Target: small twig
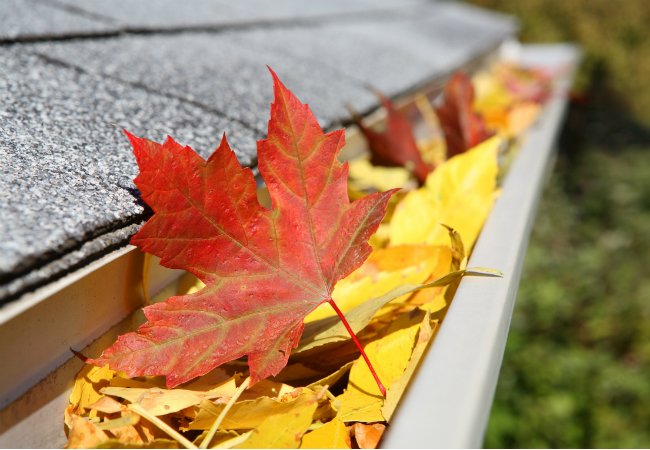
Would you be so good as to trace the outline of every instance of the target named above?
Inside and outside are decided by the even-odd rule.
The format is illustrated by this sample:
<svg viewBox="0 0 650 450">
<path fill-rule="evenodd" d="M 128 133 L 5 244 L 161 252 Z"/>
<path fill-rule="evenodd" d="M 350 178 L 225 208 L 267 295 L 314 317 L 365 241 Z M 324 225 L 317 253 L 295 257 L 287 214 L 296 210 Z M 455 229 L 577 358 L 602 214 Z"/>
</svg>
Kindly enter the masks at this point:
<svg viewBox="0 0 650 450">
<path fill-rule="evenodd" d="M 336 398 L 333 393 L 329 390 L 329 386 L 325 385 L 327 386 L 323 386 L 323 387 L 325 391 L 325 395 L 332 401 L 336 400 Z"/>
<path fill-rule="evenodd" d="M 153 415 L 136 403 L 133 403 L 127 406 L 132 411 L 138 414 L 146 419 L 177 441 L 187 449 L 196 449 L 199 448 L 190 441 L 159 418 Z"/>
<path fill-rule="evenodd" d="M 247 377 L 237 389 L 224 408 L 214 422 L 204 440 L 201 442 L 200 447 L 202 449 L 206 449 L 212 440 L 217 431 L 219 427 L 223 421 L 226 415 L 243 392 L 250 384 L 250 377 Z"/>
</svg>

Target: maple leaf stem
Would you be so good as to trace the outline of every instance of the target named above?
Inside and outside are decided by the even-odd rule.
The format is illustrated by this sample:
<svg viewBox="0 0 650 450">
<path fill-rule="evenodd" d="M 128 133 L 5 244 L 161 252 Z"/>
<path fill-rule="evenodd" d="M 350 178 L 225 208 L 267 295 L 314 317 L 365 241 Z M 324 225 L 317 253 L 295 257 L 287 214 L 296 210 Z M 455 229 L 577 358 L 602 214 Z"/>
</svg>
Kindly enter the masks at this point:
<svg viewBox="0 0 650 450">
<path fill-rule="evenodd" d="M 380 380 L 373 366 L 356 335 L 349 324 L 342 311 L 338 307 L 333 299 L 331 298 L 327 300 L 339 317 L 350 335 L 353 341 L 359 350 L 376 382 L 379 389 L 384 398 L 387 396 L 386 389 Z"/>
</svg>

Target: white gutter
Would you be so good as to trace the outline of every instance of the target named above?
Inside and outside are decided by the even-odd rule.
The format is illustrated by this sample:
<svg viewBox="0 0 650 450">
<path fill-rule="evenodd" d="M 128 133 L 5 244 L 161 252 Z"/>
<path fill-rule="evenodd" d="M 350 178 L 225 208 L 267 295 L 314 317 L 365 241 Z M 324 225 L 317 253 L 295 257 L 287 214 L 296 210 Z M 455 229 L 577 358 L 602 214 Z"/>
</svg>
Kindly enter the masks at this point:
<svg viewBox="0 0 650 450">
<path fill-rule="evenodd" d="M 546 46 L 524 46 L 520 55 L 520 62 L 558 70 L 561 74 L 553 95 L 535 126 L 530 131 L 504 182 L 502 193 L 488 219 L 472 254 L 469 265 L 499 269 L 505 274 L 503 279 L 487 282 L 483 279 L 464 278 L 439 331 L 405 393 L 381 443 L 382 448 L 481 448 L 498 378 L 527 246 L 542 188 L 554 160 L 554 146 L 566 109 L 568 91 L 579 56 L 579 50 L 573 45 L 551 45 Z"/>
</svg>

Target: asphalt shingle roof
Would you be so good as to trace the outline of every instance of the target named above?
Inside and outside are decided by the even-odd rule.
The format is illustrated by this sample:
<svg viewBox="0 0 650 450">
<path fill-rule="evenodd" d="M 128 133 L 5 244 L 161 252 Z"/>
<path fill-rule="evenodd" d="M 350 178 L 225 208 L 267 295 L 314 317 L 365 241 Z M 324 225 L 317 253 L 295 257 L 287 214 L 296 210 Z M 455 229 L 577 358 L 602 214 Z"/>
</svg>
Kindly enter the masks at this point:
<svg viewBox="0 0 650 450">
<path fill-rule="evenodd" d="M 0 235 L 0 303 L 14 299 L 126 243 L 146 217 L 132 181 L 138 169 L 122 129 L 160 141 L 168 134 L 207 157 L 224 131 L 243 164 L 255 166 L 255 141 L 265 133 L 272 88 L 266 64 L 274 68 L 289 88 L 311 106 L 324 128 L 334 128 L 349 120 L 344 104 L 366 113 L 378 105 L 368 86 L 374 86 L 390 96 L 404 94 L 431 80 L 444 76 L 465 62 L 491 49 L 515 31 L 515 23 L 508 18 L 454 2 L 367 0 L 282 0 L 196 1 L 180 3 L 174 0 L 56 0 L 7 0 L 0 3 Z"/>
</svg>

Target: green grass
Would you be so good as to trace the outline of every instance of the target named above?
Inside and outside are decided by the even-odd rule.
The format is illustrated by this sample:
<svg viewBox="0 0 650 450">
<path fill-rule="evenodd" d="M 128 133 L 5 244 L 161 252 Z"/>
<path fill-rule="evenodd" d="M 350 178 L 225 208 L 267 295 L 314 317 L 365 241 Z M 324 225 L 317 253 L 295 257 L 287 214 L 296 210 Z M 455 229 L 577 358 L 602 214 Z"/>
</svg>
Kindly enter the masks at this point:
<svg viewBox="0 0 650 450">
<path fill-rule="evenodd" d="M 473 0 L 477 3 L 519 15 L 523 40 L 541 42 L 565 40 L 578 41 L 585 51 L 585 61 L 580 71 L 578 85 L 585 95 L 586 103 L 572 106 L 559 146 L 558 163 L 544 193 L 529 246 L 498 387 L 485 441 L 486 447 L 650 447 L 650 128 L 650 90 L 645 89 L 650 68 L 648 28 L 650 4 L 643 0 L 608 1 L 596 0 Z"/>
<path fill-rule="evenodd" d="M 563 153 L 543 198 L 528 252 L 486 441 L 488 447 L 650 447 L 650 296 L 650 166 L 648 162 L 650 148 L 632 146 L 613 153 L 592 145 L 576 160 Z"/>
</svg>

